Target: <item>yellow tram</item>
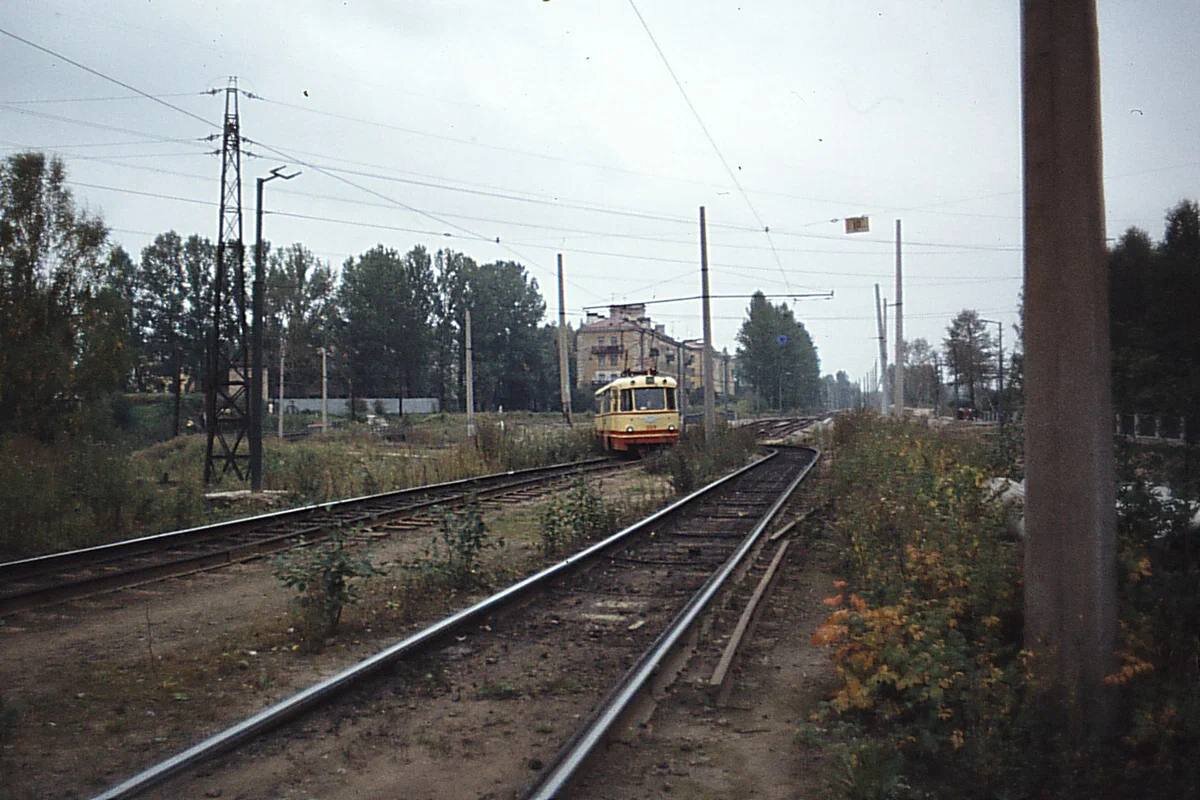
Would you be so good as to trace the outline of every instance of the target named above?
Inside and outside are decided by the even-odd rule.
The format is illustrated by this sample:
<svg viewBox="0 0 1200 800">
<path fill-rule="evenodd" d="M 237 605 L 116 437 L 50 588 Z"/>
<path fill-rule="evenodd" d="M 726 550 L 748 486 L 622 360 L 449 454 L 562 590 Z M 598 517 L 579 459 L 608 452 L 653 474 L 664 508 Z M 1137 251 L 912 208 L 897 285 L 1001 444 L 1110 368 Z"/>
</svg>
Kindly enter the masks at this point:
<svg viewBox="0 0 1200 800">
<path fill-rule="evenodd" d="M 650 373 L 623 376 L 614 380 L 595 392 L 596 402 L 595 427 L 596 435 L 605 450 L 634 451 L 654 446 L 673 445 L 678 441 L 681 423 L 676 394 L 676 379 Z"/>
</svg>

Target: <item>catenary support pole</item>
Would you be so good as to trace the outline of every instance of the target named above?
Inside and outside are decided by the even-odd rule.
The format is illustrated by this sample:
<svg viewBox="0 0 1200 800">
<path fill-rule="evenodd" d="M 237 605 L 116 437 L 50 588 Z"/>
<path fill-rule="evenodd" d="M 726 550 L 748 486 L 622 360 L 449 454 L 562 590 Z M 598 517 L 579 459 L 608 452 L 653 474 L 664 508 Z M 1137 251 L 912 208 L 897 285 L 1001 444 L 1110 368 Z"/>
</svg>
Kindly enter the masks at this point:
<svg viewBox="0 0 1200 800">
<path fill-rule="evenodd" d="M 893 387 L 894 391 L 893 406 L 893 413 L 897 416 L 903 416 L 904 406 L 904 362 L 902 265 L 901 254 L 901 220 L 896 219 L 895 230 L 895 352 L 893 370 Z"/>
<path fill-rule="evenodd" d="M 286 338 L 284 330 L 281 325 L 279 344 L 279 355 L 278 408 L 278 438 L 282 440 L 284 437 L 284 408 L 285 386 L 285 376 Z"/>
<path fill-rule="evenodd" d="M 560 400 L 563 415 L 568 426 L 572 426 L 572 416 L 570 383 L 569 378 L 569 340 L 566 323 L 565 297 L 562 254 L 560 252 L 557 256 L 557 267 L 559 318 L 559 337 Z"/>
<path fill-rule="evenodd" d="M 703 331 L 703 350 L 702 355 L 703 383 L 704 423 L 706 441 L 712 441 L 715 434 L 716 421 L 714 389 L 714 373 L 710 299 L 706 232 L 705 209 L 702 205 L 699 210 L 700 230 Z"/>
<path fill-rule="evenodd" d="M 248 403 L 249 419 L 249 467 L 251 490 L 257 492 L 262 490 L 263 382 L 263 317 L 265 269 L 264 264 L 264 246 L 262 234 L 263 204 L 263 187 L 267 179 L 258 178 L 256 201 L 256 238 L 254 272 L 252 287 L 252 313 L 251 362 Z"/>
<path fill-rule="evenodd" d="M 730 392 L 731 388 L 729 373 L 729 356 L 727 348 L 723 348 L 722 357 L 722 388 L 723 408 L 726 419 L 730 418 L 729 417 Z"/>
<path fill-rule="evenodd" d="M 327 368 L 327 361 L 328 349 L 322 346 L 319 350 L 321 357 L 321 399 L 322 433 L 327 433 L 329 427 L 328 412 Z"/>
<path fill-rule="evenodd" d="M 887 344 L 886 337 L 886 325 L 884 317 L 884 307 L 881 301 L 879 284 L 875 283 L 875 297 L 879 352 L 879 362 L 882 366 L 884 381 L 886 385 Z M 885 416 L 888 412 L 888 395 L 886 386 L 880 385 L 880 413 Z"/>
<path fill-rule="evenodd" d="M 264 352 L 265 247 L 263 237 L 263 199 L 265 183 L 277 178 L 289 180 L 297 176 L 299 172 L 289 175 L 283 174 L 283 166 L 271 170 L 268 176 L 258 178 L 256 184 L 256 238 L 254 276 L 252 287 L 252 313 L 251 362 L 248 405 L 249 415 L 249 471 L 252 491 L 261 491 L 263 480 L 263 432 L 264 404 L 268 394 L 265 380 L 267 367 Z"/>
<path fill-rule="evenodd" d="M 999 425 L 1002 431 L 1005 424 L 1004 382 L 1004 360 L 1003 337 L 1003 324 L 999 325 L 998 346 L 999 351 L 998 356 L 999 363 L 998 368 L 998 407 Z"/>
<path fill-rule="evenodd" d="M 473 350 L 471 320 L 471 314 L 469 308 L 465 312 L 465 380 L 467 431 L 468 439 L 475 439 L 475 415 L 473 376 Z"/>
<path fill-rule="evenodd" d="M 1025 643 L 1042 675 L 1066 710 L 1071 732 L 1076 738 L 1107 734 L 1111 728 L 1114 697 L 1103 678 L 1113 671 L 1116 628 L 1115 489 L 1110 382 L 1109 316 L 1101 142 L 1098 23 L 1095 0 L 1023 0 L 1021 8 L 1021 61 L 1024 195 L 1026 540 L 1025 545 Z"/>
</svg>

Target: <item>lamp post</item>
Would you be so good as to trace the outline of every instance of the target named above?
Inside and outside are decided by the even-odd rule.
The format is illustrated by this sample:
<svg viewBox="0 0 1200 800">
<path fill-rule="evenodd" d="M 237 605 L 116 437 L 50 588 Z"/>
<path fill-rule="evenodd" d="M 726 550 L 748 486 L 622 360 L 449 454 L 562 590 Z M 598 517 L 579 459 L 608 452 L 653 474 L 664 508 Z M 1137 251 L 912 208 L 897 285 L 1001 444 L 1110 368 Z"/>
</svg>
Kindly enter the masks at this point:
<svg viewBox="0 0 1200 800">
<path fill-rule="evenodd" d="M 998 328 L 998 392 L 997 413 L 1000 427 L 1003 428 L 1004 424 L 1004 407 L 1003 394 L 1004 390 L 1003 349 L 1003 323 L 999 321 L 979 318 L 979 321 L 987 324 L 996 324 Z"/>
<path fill-rule="evenodd" d="M 263 208 L 263 187 L 267 181 L 277 178 L 288 180 L 299 175 L 298 171 L 290 175 L 282 174 L 283 166 L 272 169 L 269 176 L 257 179 L 255 272 L 252 293 L 253 321 L 252 325 L 250 395 L 248 404 L 250 420 L 249 444 L 251 489 L 256 492 L 262 490 L 263 368 L 264 276 L 264 248 L 262 232 Z"/>
</svg>

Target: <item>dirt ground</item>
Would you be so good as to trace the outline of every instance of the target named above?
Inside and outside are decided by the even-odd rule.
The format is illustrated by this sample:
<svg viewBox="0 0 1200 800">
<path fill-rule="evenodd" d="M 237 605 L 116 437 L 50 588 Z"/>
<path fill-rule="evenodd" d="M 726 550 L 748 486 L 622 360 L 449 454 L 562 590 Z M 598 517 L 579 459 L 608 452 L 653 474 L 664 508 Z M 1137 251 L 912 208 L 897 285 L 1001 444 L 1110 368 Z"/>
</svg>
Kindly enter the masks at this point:
<svg viewBox="0 0 1200 800">
<path fill-rule="evenodd" d="M 319 653 L 304 652 L 287 592 L 274 577 L 267 559 L 10 616 L 0 621 L 0 800 L 90 796 L 134 772 L 374 652 L 456 608 L 463 607 L 488 591 L 414 598 L 404 591 L 405 570 L 397 568 L 372 582 L 362 604 L 347 609 L 337 636 Z M 522 505 L 502 505 L 484 514 L 490 529 L 506 538 L 508 547 L 489 553 L 489 566 L 503 583 L 543 563 L 533 543 L 539 501 Z M 636 498 L 649 505 L 664 502 L 665 482 L 636 470 L 594 478 L 601 494 Z M 430 529 L 381 539 L 370 547 L 376 565 L 408 563 L 422 556 L 434 532 Z"/>
<path fill-rule="evenodd" d="M 0 798 L 85 797 L 374 651 L 474 597 L 453 595 L 395 609 L 387 579 L 374 587 L 365 605 L 349 610 L 340 635 L 318 654 L 299 652 L 286 594 L 263 561 L 9 618 L 0 627 Z M 724 614 L 646 721 L 616 734 L 572 793 L 572 797 L 803 798 L 828 796 L 823 755 L 797 740 L 798 727 L 825 694 L 832 678 L 828 655 L 808 642 L 825 609 L 820 600 L 831 592 L 833 555 L 814 517 L 792 532 L 793 543 L 754 635 L 738 659 L 729 705 L 716 709 L 707 688 L 720 634 L 741 609 Z M 405 689 L 378 703 L 363 702 L 351 715 L 311 715 L 293 734 L 304 742 L 303 761 L 253 744 L 242 757 L 257 765 L 254 782 L 232 786 L 202 768 L 198 785 L 209 797 L 374 797 L 371 786 L 348 776 L 402 772 L 415 797 L 445 795 L 448 780 L 467 797 L 508 798 L 514 766 L 531 777 L 582 716 L 581 687 L 558 653 L 546 653 L 544 665 L 526 675 L 468 675 L 456 666 L 453 646 L 444 657 L 406 667 Z M 488 514 L 489 526 L 505 531 L 511 546 L 500 556 L 510 573 L 530 570 L 539 560 L 530 542 L 517 535 L 537 517 L 535 507 L 510 507 Z M 384 540 L 373 547 L 377 563 L 416 558 L 428 542 L 429 534 Z M 417 773 L 415 764 L 443 762 L 454 751 L 471 753 L 471 774 Z M 608 492 L 645 490 L 645 478 L 625 475 L 601 479 Z M 541 723 L 531 727 L 513 725 L 515 704 L 537 702 Z M 472 700 L 470 714 L 454 706 L 456 693 Z M 384 725 L 399 707 L 405 713 L 402 727 Z M 450 702 L 426 707 L 421 699 L 436 695 Z"/>
</svg>

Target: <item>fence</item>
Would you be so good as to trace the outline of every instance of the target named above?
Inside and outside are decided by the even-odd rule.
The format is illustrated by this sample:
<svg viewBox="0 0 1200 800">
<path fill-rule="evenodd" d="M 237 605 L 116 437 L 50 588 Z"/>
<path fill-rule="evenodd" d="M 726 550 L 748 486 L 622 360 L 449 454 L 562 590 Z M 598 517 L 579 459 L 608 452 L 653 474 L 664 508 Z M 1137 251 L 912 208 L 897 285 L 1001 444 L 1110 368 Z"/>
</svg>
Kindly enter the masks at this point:
<svg viewBox="0 0 1200 800">
<path fill-rule="evenodd" d="M 1115 424 L 1117 433 L 1127 439 L 1140 442 L 1182 445 L 1186 442 L 1186 420 L 1183 416 L 1128 413 L 1116 414 Z"/>
<path fill-rule="evenodd" d="M 385 414 L 399 414 L 403 403 L 403 413 L 407 414 L 436 413 L 440 411 L 440 401 L 436 398 L 361 398 L 367 413 L 376 413 L 378 408 Z M 317 413 L 321 412 L 322 402 L 320 398 L 285 398 L 283 402 L 284 414 Z M 328 398 L 328 413 L 337 416 L 349 415 L 349 398 Z"/>
</svg>

